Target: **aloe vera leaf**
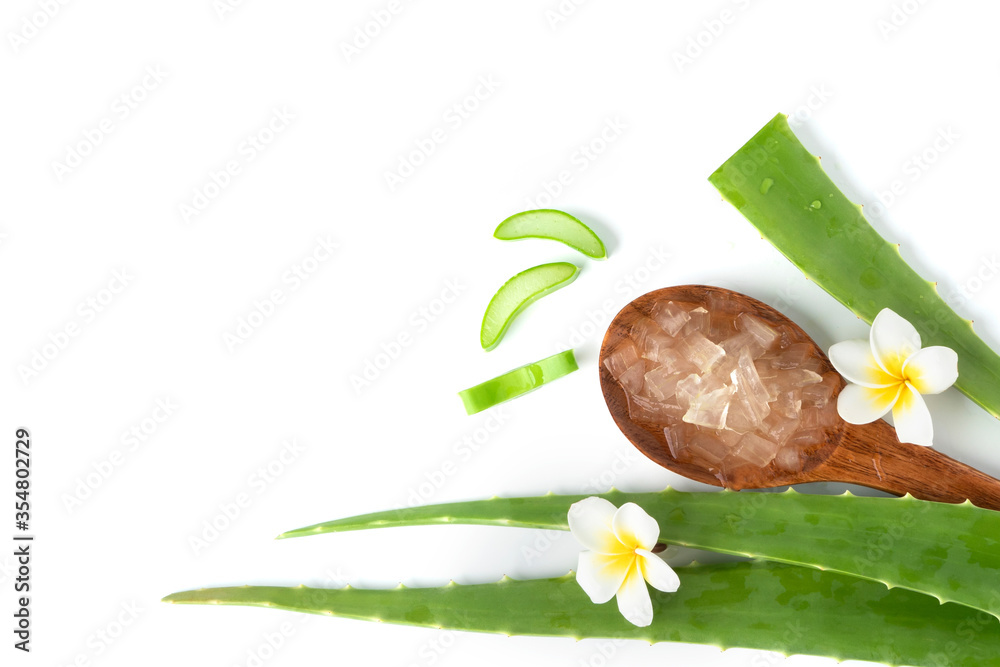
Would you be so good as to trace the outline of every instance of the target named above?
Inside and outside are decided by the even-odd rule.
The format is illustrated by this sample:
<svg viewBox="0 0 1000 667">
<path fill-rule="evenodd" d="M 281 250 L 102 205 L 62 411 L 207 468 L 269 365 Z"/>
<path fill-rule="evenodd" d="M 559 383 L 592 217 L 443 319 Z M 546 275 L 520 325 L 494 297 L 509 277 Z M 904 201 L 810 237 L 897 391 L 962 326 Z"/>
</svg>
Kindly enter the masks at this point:
<svg viewBox="0 0 1000 667">
<path fill-rule="evenodd" d="M 919 330 L 924 345 L 942 345 L 957 351 L 959 362 L 958 388 L 995 417 L 1000 417 L 1000 357 L 974 333 L 971 322 L 958 316 L 939 295 L 935 284 L 922 279 L 901 257 L 897 245 L 885 241 L 864 218 L 860 207 L 848 200 L 821 168 L 819 160 L 809 153 L 789 129 L 786 116 L 780 113 L 708 178 L 726 200 L 738 209 L 774 246 L 811 279 L 869 324 L 882 308 L 890 308 L 909 321 Z"/>
<path fill-rule="evenodd" d="M 846 494 L 838 496 L 800 494 L 791 490 L 781 493 L 688 493 L 669 489 L 656 493 L 626 493 L 615 491 L 598 495 L 618 506 L 630 501 L 639 505 L 659 522 L 661 542 L 832 571 L 914 591 L 1000 616 L 1000 513 L 965 504 L 956 505 L 923 501 L 912 498 L 867 498 Z M 549 495 L 537 497 L 503 498 L 399 509 L 327 522 L 281 534 L 282 538 L 383 527 L 443 524 L 470 524 L 568 530 L 568 508 L 585 495 Z"/>
<path fill-rule="evenodd" d="M 501 375 L 459 392 L 468 415 L 474 414 L 529 392 L 577 370 L 578 366 L 573 350 L 569 349 L 536 362 L 524 365 Z"/>
<path fill-rule="evenodd" d="M 940 605 L 933 598 L 830 572 L 771 563 L 747 562 L 678 567 L 681 585 L 677 592 L 668 594 L 652 590 L 654 624 L 645 628 L 633 626 L 621 616 L 614 601 L 599 605 L 592 603 L 570 574 L 559 578 L 520 581 L 506 578 L 495 584 L 451 585 L 440 588 L 400 588 L 380 590 L 258 586 L 204 589 L 172 594 L 163 600 L 169 603 L 256 606 L 364 620 L 438 628 L 523 635 L 583 638 L 626 638 L 657 642 L 679 642 L 714 645 L 723 649 L 737 647 L 881 662 L 888 664 L 974 666 L 1000 665 L 1000 626 L 994 618 L 979 619 L 973 611 L 958 605 Z"/>
<path fill-rule="evenodd" d="M 494 233 L 494 237 L 501 240 L 517 240 L 529 238 L 538 238 L 558 241 L 594 259 L 603 259 L 607 257 L 605 245 L 597 234 L 577 218 L 565 212 L 553 209 L 537 209 L 514 214 L 500 223 Z"/>
<path fill-rule="evenodd" d="M 514 318 L 527 307 L 539 299 L 572 282 L 578 274 L 579 268 L 572 263 L 558 262 L 536 266 L 521 272 L 509 279 L 495 294 L 488 305 L 483 318 L 480 335 L 482 348 L 488 351 L 494 349 L 500 342 Z"/>
</svg>

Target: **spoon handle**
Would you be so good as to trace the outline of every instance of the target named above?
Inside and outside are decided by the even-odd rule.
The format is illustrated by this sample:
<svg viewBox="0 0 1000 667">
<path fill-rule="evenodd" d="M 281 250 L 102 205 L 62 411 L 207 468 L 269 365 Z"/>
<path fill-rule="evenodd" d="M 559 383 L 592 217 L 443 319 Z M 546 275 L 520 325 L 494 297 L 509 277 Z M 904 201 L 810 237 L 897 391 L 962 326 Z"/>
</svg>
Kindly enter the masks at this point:
<svg viewBox="0 0 1000 667">
<path fill-rule="evenodd" d="M 848 425 L 839 446 L 829 460 L 819 467 L 831 470 L 827 479 L 835 478 L 839 481 L 863 485 L 898 495 L 908 493 L 919 499 L 951 503 L 961 503 L 967 500 L 978 507 L 1000 511 L 1000 481 L 931 448 L 899 442 L 894 428 L 882 419 L 867 425 Z"/>
</svg>

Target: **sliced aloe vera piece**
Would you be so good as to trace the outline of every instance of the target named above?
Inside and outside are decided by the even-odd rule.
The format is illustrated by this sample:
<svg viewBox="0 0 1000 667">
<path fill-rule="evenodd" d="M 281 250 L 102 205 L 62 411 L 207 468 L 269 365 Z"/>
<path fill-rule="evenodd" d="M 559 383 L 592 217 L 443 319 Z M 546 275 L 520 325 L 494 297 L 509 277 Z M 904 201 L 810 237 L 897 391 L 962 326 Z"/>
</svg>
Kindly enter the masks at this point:
<svg viewBox="0 0 1000 667">
<path fill-rule="evenodd" d="M 957 351 L 959 376 L 955 386 L 994 416 L 1000 417 L 1000 357 L 974 333 L 971 322 L 958 316 L 939 295 L 935 284 L 922 279 L 901 257 L 897 245 L 885 241 L 864 218 L 860 207 L 849 200 L 822 170 L 818 159 L 809 153 L 790 130 L 786 116 L 779 114 L 710 176 L 709 181 L 787 258 L 810 278 L 869 324 L 883 308 L 890 308 L 909 321 L 920 331 L 923 346 L 942 345 Z"/>
<path fill-rule="evenodd" d="M 496 405 L 534 390 L 551 381 L 564 376 L 578 369 L 573 349 L 569 349 L 536 362 L 519 367 L 501 375 L 459 392 L 468 415 L 480 412 Z"/>
<path fill-rule="evenodd" d="M 607 255 L 605 245 L 597 234 L 576 217 L 562 211 L 551 209 L 537 209 L 514 214 L 501 222 L 494 232 L 494 237 L 501 240 L 517 240 L 529 238 L 538 238 L 558 241 L 594 259 L 605 259 Z"/>
<path fill-rule="evenodd" d="M 941 605 L 931 597 L 839 574 L 771 563 L 746 562 L 678 567 L 681 587 L 671 594 L 650 590 L 655 612 L 651 627 L 635 627 L 622 617 L 615 602 L 593 604 L 571 574 L 558 578 L 521 581 L 506 578 L 493 584 L 379 590 L 257 586 L 204 589 L 173 594 L 163 599 L 168 603 L 254 606 L 355 619 L 447 629 L 539 636 L 640 639 L 649 642 L 680 642 L 777 651 L 787 654 L 805 654 L 915 666 L 991 667 L 1000 664 L 1000 624 L 990 617 L 984 623 L 973 610 L 954 604 Z"/>
<path fill-rule="evenodd" d="M 557 262 L 536 266 L 519 273 L 510 279 L 498 290 L 489 303 L 484 316 L 481 329 L 481 344 L 484 350 L 491 350 L 497 346 L 515 317 L 528 306 L 542 297 L 572 282 L 580 270 L 573 264 L 565 262 Z"/>
<path fill-rule="evenodd" d="M 911 590 L 945 602 L 954 602 L 1000 617 L 1000 513 L 966 504 L 946 504 L 905 498 L 877 498 L 800 494 L 790 490 L 784 493 L 688 493 L 669 489 L 656 493 L 626 493 L 615 491 L 599 495 L 619 507 L 629 501 L 638 504 L 659 522 L 661 539 L 672 544 L 837 572 Z M 399 509 L 332 521 L 283 533 L 280 538 L 395 526 L 475 524 L 567 531 L 569 507 L 585 495 L 549 495 L 536 497 L 502 498 Z"/>
</svg>

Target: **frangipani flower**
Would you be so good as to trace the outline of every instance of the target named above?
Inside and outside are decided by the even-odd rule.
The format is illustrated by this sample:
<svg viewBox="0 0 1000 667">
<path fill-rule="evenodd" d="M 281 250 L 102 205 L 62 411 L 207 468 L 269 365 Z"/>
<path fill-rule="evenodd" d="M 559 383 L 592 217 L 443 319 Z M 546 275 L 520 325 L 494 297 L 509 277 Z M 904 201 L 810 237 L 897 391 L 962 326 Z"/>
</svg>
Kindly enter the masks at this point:
<svg viewBox="0 0 1000 667">
<path fill-rule="evenodd" d="M 956 352 L 947 347 L 935 346 L 921 349 L 921 338 L 913 325 L 886 307 L 873 320 L 869 340 L 850 340 L 833 345 L 829 351 L 829 358 L 836 370 L 850 382 L 839 395 L 838 412 L 845 421 L 854 424 L 865 424 L 877 420 L 891 410 L 899 441 L 931 447 L 933 440 L 933 428 L 930 414 L 921 394 L 938 394 L 952 385 L 958 377 Z"/>
<path fill-rule="evenodd" d="M 597 497 L 589 497 L 572 505 L 568 516 L 570 531 L 588 550 L 580 553 L 576 579 L 594 603 L 602 604 L 617 596 L 618 608 L 629 622 L 642 627 L 650 625 L 653 617 L 653 608 L 646 582 L 662 592 L 675 592 L 680 584 L 679 578 L 669 565 L 652 553 L 659 536 L 659 528 L 656 521 L 635 503 L 627 503 L 617 509 L 610 501 Z"/>
</svg>

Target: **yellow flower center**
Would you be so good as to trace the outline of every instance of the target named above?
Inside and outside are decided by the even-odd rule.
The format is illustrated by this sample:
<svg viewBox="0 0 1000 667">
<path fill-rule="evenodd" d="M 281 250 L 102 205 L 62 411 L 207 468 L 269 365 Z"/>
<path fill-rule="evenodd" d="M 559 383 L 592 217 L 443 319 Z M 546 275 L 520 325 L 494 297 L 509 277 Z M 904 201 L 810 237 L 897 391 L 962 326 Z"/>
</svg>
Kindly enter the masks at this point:
<svg viewBox="0 0 1000 667">
<path fill-rule="evenodd" d="M 919 384 L 921 375 L 918 368 L 911 364 L 903 367 L 909 356 L 899 351 L 885 355 L 881 360 L 885 368 L 884 372 L 881 368 L 876 369 L 876 384 L 887 385 L 887 389 L 894 393 L 900 389 L 900 385 L 904 385 L 910 389 L 914 389 L 914 385 Z"/>
</svg>

